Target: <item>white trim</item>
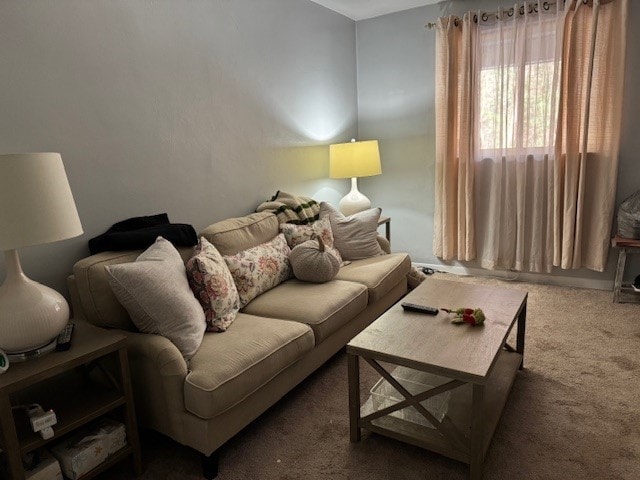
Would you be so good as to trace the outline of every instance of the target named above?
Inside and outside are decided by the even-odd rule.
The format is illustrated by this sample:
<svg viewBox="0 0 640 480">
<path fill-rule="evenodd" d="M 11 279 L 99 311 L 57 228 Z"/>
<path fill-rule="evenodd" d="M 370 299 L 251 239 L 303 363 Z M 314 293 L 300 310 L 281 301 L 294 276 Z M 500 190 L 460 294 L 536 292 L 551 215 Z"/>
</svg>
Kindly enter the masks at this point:
<svg viewBox="0 0 640 480">
<path fill-rule="evenodd" d="M 613 291 L 613 279 L 603 280 L 545 274 L 499 270 L 488 270 L 475 267 L 453 266 L 413 262 L 413 265 L 419 268 L 427 267 L 437 271 L 464 276 L 470 276 L 494 278 L 517 282 L 524 282 L 593 289 Z"/>
</svg>

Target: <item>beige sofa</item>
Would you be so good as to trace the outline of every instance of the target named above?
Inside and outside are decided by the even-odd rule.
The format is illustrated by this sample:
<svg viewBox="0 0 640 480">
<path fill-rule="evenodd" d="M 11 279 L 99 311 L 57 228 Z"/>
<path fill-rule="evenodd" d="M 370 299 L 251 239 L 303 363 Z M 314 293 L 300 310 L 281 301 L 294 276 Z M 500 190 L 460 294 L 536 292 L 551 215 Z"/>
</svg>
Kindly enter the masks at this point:
<svg viewBox="0 0 640 480">
<path fill-rule="evenodd" d="M 291 279 L 254 299 L 241 311 L 230 328 L 225 333 L 207 333 L 197 353 L 187 362 L 167 338 L 137 332 L 126 311 L 117 301 L 108 284 L 105 265 L 134 261 L 141 251 L 100 253 L 78 261 L 69 280 L 74 317 L 102 327 L 120 329 L 127 335 L 137 412 L 140 425 L 156 430 L 204 454 L 204 469 L 207 479 L 217 475 L 217 449 L 272 405 L 339 350 L 356 334 L 406 294 L 410 260 L 408 255 L 399 253 L 359 260 L 341 268 L 336 278 L 326 284 L 313 284 Z M 200 232 L 224 255 L 230 255 L 270 240 L 280 232 L 276 215 L 264 212 L 218 222 Z M 185 260 L 191 255 L 191 248 L 180 251 Z M 380 237 L 382 248 L 389 252 L 389 243 Z"/>
</svg>

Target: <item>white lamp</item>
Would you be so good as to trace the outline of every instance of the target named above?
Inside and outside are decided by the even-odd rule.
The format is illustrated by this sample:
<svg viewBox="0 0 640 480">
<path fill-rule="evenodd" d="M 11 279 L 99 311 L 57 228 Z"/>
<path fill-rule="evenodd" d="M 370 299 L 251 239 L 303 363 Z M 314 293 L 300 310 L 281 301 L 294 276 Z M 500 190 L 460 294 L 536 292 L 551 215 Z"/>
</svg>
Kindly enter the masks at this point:
<svg viewBox="0 0 640 480">
<path fill-rule="evenodd" d="M 60 154 L 56 153 L 29 153 L 23 154 L 0 155 L 0 249 L 5 251 L 6 279 L 0 287 L 0 348 L 8 353 L 20 353 L 36 349 L 48 344 L 62 331 L 69 319 L 69 307 L 64 297 L 54 290 L 27 278 L 21 269 L 17 248 L 53 242 L 74 237 L 83 233 L 82 228 Z"/>
<path fill-rule="evenodd" d="M 339 207 L 340 211 L 346 216 L 368 209 L 371 205 L 370 200 L 357 189 L 357 177 L 373 176 L 381 174 L 381 165 L 378 144 L 377 140 L 357 142 L 353 139 L 350 143 L 334 144 L 330 146 L 330 178 L 351 178 L 351 191 L 340 200 Z"/>
</svg>

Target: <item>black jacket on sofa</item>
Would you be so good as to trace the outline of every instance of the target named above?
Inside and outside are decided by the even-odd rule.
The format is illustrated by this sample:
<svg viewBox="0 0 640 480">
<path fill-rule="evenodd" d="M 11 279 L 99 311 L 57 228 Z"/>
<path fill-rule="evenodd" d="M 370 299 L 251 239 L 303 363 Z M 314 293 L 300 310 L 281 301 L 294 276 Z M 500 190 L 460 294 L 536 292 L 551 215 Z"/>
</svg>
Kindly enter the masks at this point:
<svg viewBox="0 0 640 480">
<path fill-rule="evenodd" d="M 115 224 L 104 233 L 89 240 L 88 244 L 91 255 L 106 251 L 138 250 L 147 248 L 154 243 L 158 236 L 161 236 L 177 247 L 193 246 L 197 244 L 197 237 L 194 227 L 189 224 L 180 224 L 170 223 L 167 212 L 155 215 L 131 218 Z"/>
</svg>

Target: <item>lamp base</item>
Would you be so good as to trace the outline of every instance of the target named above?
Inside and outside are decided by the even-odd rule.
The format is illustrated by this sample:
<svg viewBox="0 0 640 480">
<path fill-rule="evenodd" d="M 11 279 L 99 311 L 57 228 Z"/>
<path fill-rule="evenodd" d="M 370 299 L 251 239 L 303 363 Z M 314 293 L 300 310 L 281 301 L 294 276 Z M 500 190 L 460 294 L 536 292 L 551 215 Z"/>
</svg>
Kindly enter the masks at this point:
<svg viewBox="0 0 640 480">
<path fill-rule="evenodd" d="M 7 250 L 5 254 L 6 280 L 0 288 L 0 348 L 8 354 L 22 353 L 38 349 L 52 342 L 64 328 L 69 319 L 69 306 L 64 297 L 56 291 L 27 278 L 22 271 L 16 250 Z"/>
<path fill-rule="evenodd" d="M 57 338 L 48 344 L 36 349 L 20 353 L 15 352 L 7 354 L 8 359 L 10 363 L 17 363 L 24 362 L 28 360 L 40 357 L 55 350 L 57 345 Z"/>
<path fill-rule="evenodd" d="M 357 178 L 351 178 L 351 191 L 340 200 L 339 205 L 339 209 L 343 215 L 348 216 L 352 215 L 361 211 L 368 210 L 371 206 L 371 201 L 357 189 Z"/>
</svg>

